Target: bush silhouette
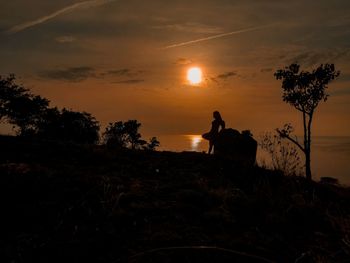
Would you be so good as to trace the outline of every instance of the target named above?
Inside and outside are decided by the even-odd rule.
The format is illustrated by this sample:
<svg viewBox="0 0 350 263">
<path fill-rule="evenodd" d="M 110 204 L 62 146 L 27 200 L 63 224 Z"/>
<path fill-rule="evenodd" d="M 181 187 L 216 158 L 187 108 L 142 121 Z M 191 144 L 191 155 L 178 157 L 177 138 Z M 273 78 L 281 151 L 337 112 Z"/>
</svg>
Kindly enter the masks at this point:
<svg viewBox="0 0 350 263">
<path fill-rule="evenodd" d="M 291 143 L 283 139 L 278 133 L 274 134 L 268 132 L 263 134 L 260 138 L 259 145 L 261 149 L 268 153 L 271 158 L 271 164 L 272 168 L 276 170 L 281 171 L 286 175 L 298 175 L 302 173 L 301 166 L 301 160 L 299 156 L 298 149 Z"/>
<path fill-rule="evenodd" d="M 90 114 L 85 112 L 78 112 L 66 109 L 64 108 L 61 112 L 56 108 L 50 108 L 46 110 L 46 111 L 38 127 L 38 131 L 37 133 L 38 137 L 43 138 L 64 141 L 69 141 L 79 143 L 88 143 L 93 144 L 98 142 L 99 138 L 99 129 L 100 129 L 98 121 Z"/>
<path fill-rule="evenodd" d="M 139 128 L 141 127 L 141 123 L 136 120 L 129 120 L 125 122 L 120 121 L 109 124 L 106 128 L 103 134 L 103 138 L 104 144 L 111 148 L 129 148 L 134 150 L 136 149 L 141 150 L 139 149 L 155 150 L 160 144 L 156 137 L 151 137 L 149 144 L 144 140 L 139 132 Z"/>
<path fill-rule="evenodd" d="M 160 143 L 156 137 L 152 137 L 149 141 L 145 147 L 145 149 L 153 151 L 157 149 L 156 148 L 160 146 Z"/>
<path fill-rule="evenodd" d="M 78 112 L 66 109 L 60 110 L 56 108 L 49 108 L 49 100 L 33 94 L 21 85 L 17 84 L 15 75 L 10 75 L 6 77 L 0 77 L 0 120 L 4 120 L 13 125 L 17 128 L 16 133 L 21 136 L 34 136 L 38 138 L 69 141 L 80 143 L 96 143 L 99 139 L 99 125 L 95 118 L 88 113 L 84 112 Z"/>
<path fill-rule="evenodd" d="M 16 77 L 13 75 L 9 75 L 8 77 L 4 77 L 0 76 L 0 120 L 5 120 L 19 129 L 15 131 L 17 134 L 22 136 L 35 134 L 38 124 L 41 120 L 49 104 L 49 100 L 33 94 L 29 92 L 29 90 L 16 83 Z"/>
</svg>

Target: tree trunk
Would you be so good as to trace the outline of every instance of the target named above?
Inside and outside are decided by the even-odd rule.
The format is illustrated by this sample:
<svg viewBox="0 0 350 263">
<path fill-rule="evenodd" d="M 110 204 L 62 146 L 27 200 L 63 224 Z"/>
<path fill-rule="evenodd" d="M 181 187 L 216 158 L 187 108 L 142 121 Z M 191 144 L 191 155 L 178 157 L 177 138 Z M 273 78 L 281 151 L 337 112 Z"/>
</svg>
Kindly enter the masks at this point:
<svg viewBox="0 0 350 263">
<path fill-rule="evenodd" d="M 311 127 L 313 115 L 313 112 L 311 112 L 309 116 L 308 124 L 307 129 L 307 146 L 305 154 L 306 158 L 305 168 L 306 170 L 306 179 L 310 181 L 312 180 L 311 163 Z"/>
<path fill-rule="evenodd" d="M 306 179 L 310 181 L 312 180 L 311 167 L 311 158 L 310 149 L 307 149 L 305 153 L 305 167 Z"/>
<path fill-rule="evenodd" d="M 304 145 L 305 163 L 305 175 L 307 179 L 307 180 L 311 180 L 311 176 L 310 157 L 310 151 L 308 137 L 309 132 L 308 131 L 308 127 L 306 118 L 306 114 L 307 113 L 303 112 L 303 119 L 304 137 Z"/>
</svg>

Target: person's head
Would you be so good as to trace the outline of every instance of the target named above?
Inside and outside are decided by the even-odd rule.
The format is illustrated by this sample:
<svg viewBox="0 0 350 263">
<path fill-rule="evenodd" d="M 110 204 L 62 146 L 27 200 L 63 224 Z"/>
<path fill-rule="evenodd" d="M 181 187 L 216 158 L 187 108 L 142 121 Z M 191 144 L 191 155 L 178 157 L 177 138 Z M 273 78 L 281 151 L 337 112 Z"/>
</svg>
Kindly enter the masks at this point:
<svg viewBox="0 0 350 263">
<path fill-rule="evenodd" d="M 220 113 L 218 111 L 214 111 L 213 114 L 214 119 L 217 120 L 221 121 L 222 119 Z"/>
</svg>

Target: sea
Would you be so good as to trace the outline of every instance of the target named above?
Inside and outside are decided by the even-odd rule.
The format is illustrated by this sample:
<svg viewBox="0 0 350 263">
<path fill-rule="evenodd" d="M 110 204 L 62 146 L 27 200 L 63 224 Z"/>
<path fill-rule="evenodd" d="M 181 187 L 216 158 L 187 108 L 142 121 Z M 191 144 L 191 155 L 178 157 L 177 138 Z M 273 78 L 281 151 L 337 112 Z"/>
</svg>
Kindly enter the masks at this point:
<svg viewBox="0 0 350 263">
<path fill-rule="evenodd" d="M 332 177 L 338 179 L 340 184 L 350 186 L 350 136 L 316 136 L 312 138 L 312 151 L 311 155 L 312 160 L 311 162 L 313 178 L 318 181 L 322 177 Z M 167 151 L 174 151 L 178 152 L 187 151 L 204 152 L 208 150 L 208 142 L 202 139 L 201 135 L 197 135 L 167 135 L 159 136 L 158 138 L 161 143 L 160 150 Z M 258 165 L 267 164 L 268 166 L 270 156 L 258 147 L 257 160 Z"/>
</svg>

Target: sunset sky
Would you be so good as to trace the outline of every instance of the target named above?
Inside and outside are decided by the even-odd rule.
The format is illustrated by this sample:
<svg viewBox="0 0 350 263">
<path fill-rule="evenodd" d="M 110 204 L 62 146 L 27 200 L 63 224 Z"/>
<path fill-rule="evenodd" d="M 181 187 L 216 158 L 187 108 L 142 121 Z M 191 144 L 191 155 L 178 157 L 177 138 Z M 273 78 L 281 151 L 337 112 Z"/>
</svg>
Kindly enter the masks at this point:
<svg viewBox="0 0 350 263">
<path fill-rule="evenodd" d="M 314 135 L 323 136 L 327 135 L 350 136 L 350 0 L 321 0 L 317 1 L 295 0 L 246 0 L 242 1 L 228 0 L 102 0 L 84 1 L 62 0 L 58 1 L 36 0 L 0 0 L 0 75 L 15 73 L 26 87 L 50 100 L 52 106 L 64 107 L 92 113 L 104 126 L 109 122 L 120 120 L 136 119 L 143 124 L 142 133 L 148 136 L 158 136 L 174 134 L 200 134 L 209 130 L 213 110 L 219 110 L 228 126 L 239 130 L 250 129 L 254 134 L 280 127 L 287 122 L 292 122 L 300 135 L 301 122 L 299 113 L 281 100 L 281 83 L 273 78 L 274 71 L 296 61 L 308 69 L 323 63 L 334 63 L 341 72 L 341 77 L 330 85 L 331 98 L 317 109 L 314 122 Z M 198 85 L 190 85 L 186 78 L 186 71 L 192 66 L 201 67 L 205 81 Z"/>
</svg>

